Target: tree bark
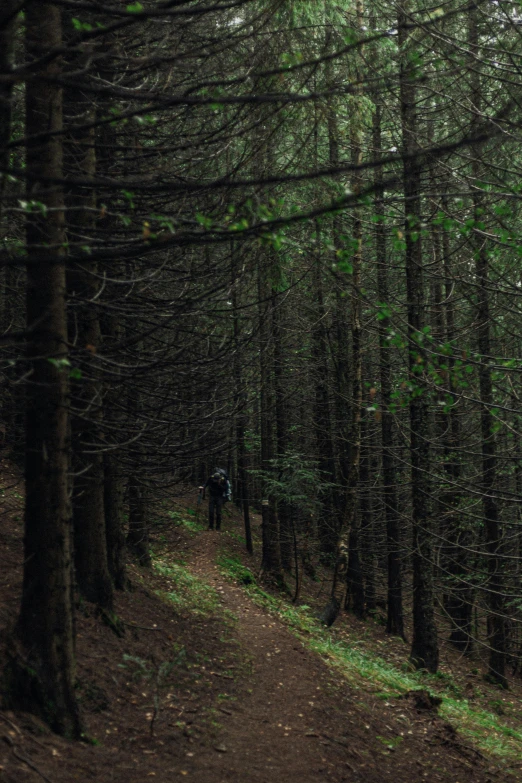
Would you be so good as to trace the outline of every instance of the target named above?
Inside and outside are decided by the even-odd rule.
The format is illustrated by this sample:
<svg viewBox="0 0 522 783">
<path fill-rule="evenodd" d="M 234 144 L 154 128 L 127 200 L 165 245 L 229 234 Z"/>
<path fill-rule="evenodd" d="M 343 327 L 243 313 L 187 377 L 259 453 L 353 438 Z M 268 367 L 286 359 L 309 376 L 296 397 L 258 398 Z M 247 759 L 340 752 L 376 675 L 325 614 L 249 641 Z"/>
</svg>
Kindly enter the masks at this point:
<svg viewBox="0 0 522 783">
<path fill-rule="evenodd" d="M 124 479 L 118 455 L 113 451 L 107 451 L 104 456 L 104 502 L 108 568 L 114 587 L 119 590 L 124 590 L 127 585 L 125 549 L 124 522 Z"/>
<path fill-rule="evenodd" d="M 376 539 L 375 532 L 376 526 L 375 522 L 377 517 L 373 500 L 374 495 L 373 490 L 375 483 L 375 477 L 379 475 L 378 464 L 378 449 L 374 437 L 375 433 L 371 431 L 371 424 L 364 428 L 363 442 L 366 441 L 366 446 L 363 450 L 361 458 L 360 479 L 361 486 L 360 497 L 361 529 L 360 533 L 361 543 L 361 566 L 364 583 L 364 611 L 369 614 L 375 613 L 377 607 L 376 600 L 377 584 L 375 567 L 376 563 Z"/>
<path fill-rule="evenodd" d="M 381 388 L 381 432 L 382 454 L 382 489 L 386 523 L 387 575 L 387 617 L 386 628 L 387 632 L 405 638 L 402 602 L 402 568 L 400 550 L 400 532 L 394 450 L 393 415 L 391 410 L 392 374 L 389 337 L 390 333 L 390 300 L 388 286 L 386 235 L 384 208 L 384 184 L 382 166 L 375 166 L 375 247 L 377 271 L 377 288 L 380 310 L 379 317 L 379 373 Z M 381 121 L 381 105 L 377 99 L 373 119 L 373 140 L 374 155 L 377 160 L 382 154 Z"/>
<path fill-rule="evenodd" d="M 461 510 L 462 492 L 460 486 L 462 475 L 461 457 L 459 451 L 462 441 L 461 422 L 453 404 L 445 416 L 443 445 L 444 451 L 444 468 L 449 487 L 442 496 L 444 527 L 443 534 L 448 542 L 446 569 L 450 582 L 445 607 L 452 624 L 449 640 L 454 647 L 465 655 L 472 655 L 474 648 L 472 621 L 474 598 L 474 588 L 472 584 L 472 557 L 469 550 L 472 546 L 473 540 L 470 522 L 462 519 Z M 446 342 L 452 344 L 456 338 L 455 308 L 453 294 L 451 250 L 448 231 L 442 229 L 441 240 L 445 306 Z M 451 396 L 455 392 L 452 376 L 454 365 L 454 357 L 449 355 L 447 359 L 449 371 L 449 389 Z M 444 212 L 447 213 L 447 199 L 443 197 Z"/>
<path fill-rule="evenodd" d="M 329 365 L 329 352 L 323 280 L 323 236 L 320 223 L 315 221 L 315 249 L 313 253 L 311 284 L 312 342 L 312 382 L 314 389 L 314 401 L 312 415 L 320 483 L 324 485 L 319 494 L 321 505 L 318 520 L 318 531 L 322 555 L 327 562 L 331 562 L 335 554 L 339 530 L 339 512 L 336 501 L 334 487 L 336 480 L 334 445 L 332 429 L 329 383 L 330 370 Z M 314 102 L 314 166 L 319 168 L 319 128 L 320 122 L 318 101 Z M 330 105 L 327 113 L 332 114 L 333 109 Z M 335 143 L 330 137 L 329 144 Z"/>
<path fill-rule="evenodd" d="M 484 237 L 481 233 L 483 216 L 482 193 L 478 186 L 481 176 L 481 146 L 475 146 L 473 153 L 471 168 L 472 180 L 472 200 L 474 215 L 474 225 L 472 238 L 477 286 L 477 340 L 479 356 L 478 374 L 481 406 L 480 410 L 482 466 L 481 488 L 487 558 L 488 583 L 487 583 L 489 647 L 488 674 L 491 679 L 503 687 L 508 687 L 505 671 L 506 661 L 506 623 L 504 603 L 504 583 L 501 551 L 502 535 L 497 496 L 497 459 L 492 410 L 494 403 L 492 372 L 490 366 L 491 356 L 491 325 L 489 299 L 489 259 Z M 481 118 L 482 100 L 480 71 L 474 58 L 471 79 L 472 135 Z M 474 8 L 469 10 L 469 48 L 475 59 L 480 57 L 477 12 Z"/>
<path fill-rule="evenodd" d="M 85 238 L 92 236 L 95 224 L 96 193 L 91 184 L 67 186 L 66 198 L 68 237 L 71 259 L 67 278 L 70 314 L 69 323 L 69 341 L 74 347 L 71 353 L 76 372 L 82 376 L 74 380 L 71 387 L 71 426 L 74 480 L 73 509 L 76 576 L 79 589 L 85 598 L 103 608 L 112 611 L 114 594 L 108 568 L 104 508 L 104 472 L 101 431 L 103 390 L 97 358 L 101 343 L 100 323 L 96 301 L 99 287 L 97 264 L 91 261 L 89 249 L 83 250 Z M 79 86 L 76 90 L 66 89 L 64 93 L 64 115 L 68 124 L 76 129 L 65 136 L 64 155 L 67 176 L 79 183 L 93 179 L 96 174 L 96 155 L 94 126 L 95 110 L 90 95 Z M 67 66 L 77 69 L 84 68 L 90 55 L 88 51 L 71 57 Z"/>
<path fill-rule="evenodd" d="M 103 505 L 104 509 L 107 559 L 109 574 L 116 589 L 123 590 L 127 587 L 124 509 L 125 476 L 121 461 L 121 451 L 117 448 L 121 433 L 124 417 L 122 410 L 121 373 L 118 367 L 113 367 L 111 378 L 107 379 L 107 388 L 104 399 L 104 418 L 105 440 L 107 448 L 103 455 L 104 464 Z M 124 330 L 120 323 L 120 313 L 108 311 L 101 322 L 105 355 L 110 354 L 112 344 L 117 343 L 123 338 Z M 129 395 L 124 394 L 124 400 Z"/>
<path fill-rule="evenodd" d="M 274 291 L 272 297 L 272 327 L 274 343 L 274 381 L 277 457 L 279 468 L 279 480 L 283 475 L 283 464 L 288 452 L 289 442 L 287 421 L 288 413 L 286 409 L 285 390 L 285 377 L 284 370 L 285 366 L 282 329 L 281 325 L 283 301 L 278 299 Z M 281 561 L 283 569 L 287 572 L 291 572 L 293 542 L 292 519 L 292 509 L 291 504 L 288 500 L 281 498 L 278 501 L 278 511 Z"/>
<path fill-rule="evenodd" d="M 320 481 L 330 485 L 335 483 L 335 465 L 331 423 L 329 385 L 328 346 L 322 275 L 321 235 L 319 225 L 316 226 L 317 249 L 313 263 L 312 276 L 313 315 L 312 338 L 312 365 L 314 390 L 313 423 L 316 445 Z M 320 494 L 322 501 L 321 513 L 318 523 L 318 530 L 322 553 L 331 559 L 335 552 L 338 536 L 338 518 L 334 502 L 333 489 L 328 485 Z"/>
<path fill-rule="evenodd" d="M 152 561 L 149 546 L 149 537 L 147 515 L 146 488 L 140 481 L 138 473 L 131 475 L 129 479 L 128 491 L 129 505 L 129 527 L 127 539 L 128 546 L 138 559 L 139 564 L 143 567 L 148 568 L 152 568 Z"/>
<path fill-rule="evenodd" d="M 0 13 L 0 75 L 9 76 L 14 68 L 16 33 L 20 11 L 22 7 L 22 0 L 4 0 L 3 7 Z M 9 152 L 8 145 L 11 135 L 12 113 L 12 101 L 14 81 L 0 82 L 0 228 L 2 223 L 5 193 L 5 187 L 7 180 L 6 170 L 9 163 Z"/>
<path fill-rule="evenodd" d="M 351 479 L 353 483 L 351 507 L 348 511 L 350 531 L 349 536 L 349 557 L 347 573 L 347 601 L 357 616 L 363 618 L 365 609 L 365 600 L 360 549 L 360 533 L 361 519 L 357 509 L 360 472 L 360 463 L 362 424 L 362 407 L 363 397 L 362 382 L 363 364 L 362 360 L 363 352 L 362 340 L 363 336 L 361 318 L 362 314 L 361 291 L 363 251 L 363 227 L 361 207 L 354 207 L 352 233 L 354 246 L 353 263 L 352 296 L 351 302 L 352 326 L 353 406 L 354 415 L 351 442 L 358 462 L 352 464 Z M 356 82 L 351 127 L 351 155 L 354 166 L 361 166 L 363 159 L 363 131 L 361 109 L 361 102 L 363 91 L 360 80 L 362 75 L 358 64 L 356 70 Z M 355 194 L 361 192 L 363 184 L 362 174 L 357 171 L 352 178 L 352 189 Z M 360 31 L 363 21 L 363 9 L 361 0 L 356 0 L 357 26 Z"/>
<path fill-rule="evenodd" d="M 338 540 L 330 600 L 320 616 L 321 620 L 328 626 L 333 624 L 346 600 L 350 552 L 350 535 L 354 546 L 359 542 L 353 540 L 353 529 L 357 522 L 357 506 L 360 463 L 362 407 L 362 339 L 361 316 L 362 310 L 360 292 L 361 284 L 362 248 L 362 217 L 360 213 L 361 207 L 356 206 L 353 223 L 353 243 L 350 320 L 352 352 L 351 358 L 352 376 L 352 412 L 350 436 L 350 453 L 348 477 L 346 484 L 344 514 Z M 351 131 L 352 160 L 357 167 L 362 161 L 362 125 L 360 113 L 360 97 L 363 88 L 357 85 Z M 360 192 L 362 185 L 362 176 L 358 170 L 352 177 L 352 189 L 355 194 Z M 362 24 L 362 3 L 358 0 L 356 9 L 357 13 L 358 27 Z M 355 551 L 352 554 L 352 563 L 359 560 L 359 553 Z M 358 597 L 359 606 L 362 600 Z M 360 564 L 356 567 L 360 570 Z"/>
<path fill-rule="evenodd" d="M 13 382 L 18 375 L 15 364 L 19 356 L 19 348 L 3 349 L 4 369 L 0 378 L 0 413 L 2 430 L 0 434 L 0 447 L 16 447 L 23 439 L 24 399 L 20 396 L 24 393 L 19 386 L 15 393 Z M 5 208 L 7 203 L 15 194 L 13 185 L 9 186 L 7 173 L 10 163 L 11 152 L 8 147 L 12 132 L 13 101 L 14 81 L 0 82 L 0 242 L 4 250 L 10 248 L 11 220 L 5 218 Z M 0 76 L 9 77 L 13 72 L 15 65 L 15 49 L 18 26 L 22 4 L 21 0 L 5 0 L 0 11 Z M 0 266 L 0 330 L 4 334 L 22 324 L 25 314 L 18 306 L 15 298 L 16 274 L 5 253 L 3 262 Z M 19 455 L 13 450 L 10 454 L 16 459 Z M 13 364 L 12 368 L 8 366 L 10 360 Z"/>
<path fill-rule="evenodd" d="M 241 503 L 241 509 L 243 514 L 246 548 L 249 554 L 253 555 L 253 545 L 250 516 L 248 473 L 248 456 L 245 441 L 247 394 L 242 371 L 240 349 L 240 335 L 241 331 L 238 304 L 238 282 L 239 278 L 237 266 L 237 248 L 231 242 L 231 272 L 234 343 L 234 371 L 235 393 L 236 421 L 237 473 L 237 484 L 236 491 Z"/>
<path fill-rule="evenodd" d="M 418 152 L 417 102 L 419 97 L 412 65 L 408 57 L 408 16 L 401 10 L 398 21 L 399 45 L 403 54 L 400 66 L 400 101 L 404 163 L 403 168 L 403 184 L 405 211 L 404 225 L 407 299 L 409 374 L 410 400 L 409 405 L 410 425 L 412 524 L 413 608 L 413 634 L 411 660 L 416 667 L 436 672 L 438 665 L 438 643 L 434 612 L 432 548 L 431 544 L 429 412 L 427 394 L 424 381 L 425 357 L 423 349 L 425 300 L 421 235 L 421 172 L 419 162 L 411 156 Z"/>
<path fill-rule="evenodd" d="M 108 570 L 115 588 L 123 591 L 127 586 L 124 505 L 125 481 L 121 449 L 117 447 L 122 438 L 125 417 L 123 411 L 129 393 L 125 387 L 122 396 L 122 371 L 117 362 L 112 362 L 110 376 L 106 372 L 104 377 L 103 422 L 106 449 L 103 454 L 103 496 Z M 112 125 L 103 125 L 98 131 L 96 139 L 96 165 L 98 177 L 110 177 L 122 154 L 118 148 L 119 138 Z M 102 310 L 100 318 L 101 340 L 104 356 L 111 359 L 118 355 L 116 347 L 125 336 L 125 329 L 120 308 Z M 116 215 L 119 210 L 113 193 L 107 205 L 111 216 L 107 215 L 103 218 L 103 230 L 107 235 L 118 228 Z M 108 266 L 108 278 L 117 279 L 122 275 L 122 264 L 117 261 Z M 117 294 L 117 286 L 108 282 L 106 288 L 108 301 Z M 98 112 L 108 112 L 110 107 L 107 98 L 98 103 Z M 102 77 L 109 79 L 113 76 L 112 72 L 102 73 Z M 102 204 L 97 205 L 101 212 Z"/>
<path fill-rule="evenodd" d="M 271 309 L 272 305 L 272 294 L 270 280 L 272 261 L 269 250 L 265 253 L 259 253 L 258 264 L 259 333 L 260 345 L 259 357 L 260 365 L 260 420 L 261 442 L 261 468 L 265 477 L 269 479 L 274 473 L 274 463 L 275 453 L 273 413 L 274 409 L 274 380 L 273 376 L 274 356 Z M 284 583 L 281 559 L 279 527 L 277 515 L 276 500 L 270 488 L 270 482 L 265 479 L 262 483 L 262 567 L 266 574 L 278 584 Z"/>
<path fill-rule="evenodd" d="M 23 592 L 17 632 L 26 653 L 15 683 L 17 706 L 39 712 L 55 730 L 70 737 L 78 737 L 81 729 L 74 689 L 75 671 L 71 546 L 71 517 L 68 474 L 68 375 L 63 193 L 60 186 L 46 183 L 62 178 L 62 91 L 53 80 L 60 74 L 60 61 L 54 57 L 26 84 L 26 172 L 28 184 L 27 201 L 39 204 L 29 212 L 27 220 L 27 323 L 30 334 L 27 347 L 27 358 L 31 371 L 27 394 L 26 425 L 26 493 Z M 26 51 L 30 62 L 61 46 L 61 14 L 57 5 L 33 0 L 25 4 Z"/>
</svg>

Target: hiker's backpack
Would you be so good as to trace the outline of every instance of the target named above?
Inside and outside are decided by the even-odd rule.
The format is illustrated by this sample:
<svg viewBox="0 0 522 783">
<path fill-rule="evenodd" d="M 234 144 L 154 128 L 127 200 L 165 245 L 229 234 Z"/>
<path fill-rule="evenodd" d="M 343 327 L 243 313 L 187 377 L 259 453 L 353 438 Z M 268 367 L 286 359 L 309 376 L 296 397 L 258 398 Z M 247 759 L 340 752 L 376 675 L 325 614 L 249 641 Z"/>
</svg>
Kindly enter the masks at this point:
<svg viewBox="0 0 522 783">
<path fill-rule="evenodd" d="M 219 468 L 214 468 L 214 474 L 219 473 L 223 478 L 224 486 L 223 492 L 223 496 L 226 501 L 231 501 L 232 497 L 232 492 L 231 483 L 228 477 L 226 470 Z"/>
</svg>

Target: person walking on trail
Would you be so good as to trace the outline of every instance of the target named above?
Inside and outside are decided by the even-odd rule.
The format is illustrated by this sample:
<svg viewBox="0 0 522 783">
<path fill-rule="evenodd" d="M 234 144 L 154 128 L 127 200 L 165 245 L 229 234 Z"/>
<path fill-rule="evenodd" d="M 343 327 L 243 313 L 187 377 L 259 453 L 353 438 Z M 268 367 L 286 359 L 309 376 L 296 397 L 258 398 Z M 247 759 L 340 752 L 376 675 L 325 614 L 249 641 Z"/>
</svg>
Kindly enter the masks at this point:
<svg viewBox="0 0 522 783">
<path fill-rule="evenodd" d="M 224 470 L 216 468 L 211 476 L 207 480 L 203 488 L 202 498 L 205 499 L 205 494 L 207 487 L 209 492 L 209 519 L 208 530 L 214 529 L 214 521 L 217 532 L 221 529 L 222 511 L 224 503 L 230 500 L 231 489 L 227 474 Z"/>
</svg>

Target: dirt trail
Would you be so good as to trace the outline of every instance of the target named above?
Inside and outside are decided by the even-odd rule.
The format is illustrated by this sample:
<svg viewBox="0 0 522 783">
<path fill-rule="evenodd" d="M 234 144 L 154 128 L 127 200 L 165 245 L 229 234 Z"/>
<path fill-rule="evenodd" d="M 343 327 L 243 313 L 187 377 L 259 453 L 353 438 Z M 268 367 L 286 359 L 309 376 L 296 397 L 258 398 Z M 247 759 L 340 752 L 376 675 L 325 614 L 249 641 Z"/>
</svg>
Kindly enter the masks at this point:
<svg viewBox="0 0 522 783">
<path fill-rule="evenodd" d="M 165 526 L 158 535 L 158 548 L 189 561 L 189 569 L 219 592 L 224 607 L 238 619 L 226 629 L 220 616 L 191 611 L 189 591 L 186 604 L 176 601 L 180 588 L 166 601 L 157 596 L 173 590 L 169 576 L 128 565 L 134 589 L 116 594 L 116 612 L 126 626 L 126 634 L 121 638 L 99 620 L 95 607 L 83 606 L 77 613 L 78 697 L 90 744 L 69 741 L 55 735 L 33 715 L 0 711 L 0 783 L 71 783 L 75 781 L 101 783 L 174 783 L 182 779 L 199 783 L 322 783 L 399 781 L 403 783 L 507 783 L 508 776 L 478 754 L 432 711 L 418 711 L 410 700 L 381 700 L 362 689 L 353 689 L 282 624 L 253 603 L 242 589 L 223 578 L 215 564 L 219 551 L 240 548 L 226 533 L 202 532 L 195 536 L 176 526 Z M 14 622 L 21 589 L 22 519 L 14 506 L 0 524 L 0 551 L 3 555 L 4 578 L 0 588 L 0 634 Z M 166 664 L 168 675 L 161 679 Z"/>
<path fill-rule="evenodd" d="M 199 537 L 192 550 L 190 568 L 219 590 L 225 607 L 237 616 L 236 634 L 243 649 L 250 651 L 253 675 L 245 681 L 237 701 L 227 702 L 220 714 L 221 729 L 213 745 L 202 745 L 187 760 L 186 772 L 200 783 L 208 781 L 242 783 L 254 781 L 261 783 L 317 783 L 321 781 L 363 781 L 370 783 L 395 778 L 405 781 L 441 781 L 482 783 L 496 777 L 475 752 L 459 742 L 449 726 L 431 713 L 417 713 L 414 707 L 401 702 L 391 705 L 361 692 L 351 692 L 317 656 L 310 652 L 278 621 L 256 606 L 240 588 L 225 582 L 215 565 L 219 534 L 208 532 Z"/>
<path fill-rule="evenodd" d="M 222 715 L 223 730 L 217 747 L 227 751 L 200 755 L 198 767 L 212 772 L 215 780 L 244 781 L 246 771 L 251 781 L 295 781 L 319 780 L 321 775 L 328 773 L 329 763 L 325 760 L 324 745 L 320 744 L 317 729 L 324 721 L 320 703 L 326 686 L 325 672 L 300 663 L 308 657 L 301 644 L 287 632 L 283 626 L 260 609 L 245 595 L 244 591 L 225 582 L 214 564 L 217 533 L 201 536 L 194 554 L 192 568 L 199 576 L 205 578 L 220 591 L 224 606 L 238 617 L 236 632 L 242 648 L 249 651 L 252 664 L 252 677 L 249 688 L 239 703 L 235 702 L 226 705 L 227 712 Z"/>
</svg>

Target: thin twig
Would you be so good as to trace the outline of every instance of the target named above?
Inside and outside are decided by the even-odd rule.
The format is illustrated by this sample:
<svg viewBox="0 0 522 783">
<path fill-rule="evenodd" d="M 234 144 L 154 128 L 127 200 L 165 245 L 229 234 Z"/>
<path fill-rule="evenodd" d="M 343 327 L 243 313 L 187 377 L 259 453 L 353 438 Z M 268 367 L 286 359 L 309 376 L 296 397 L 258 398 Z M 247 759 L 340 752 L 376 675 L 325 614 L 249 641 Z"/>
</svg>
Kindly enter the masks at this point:
<svg viewBox="0 0 522 783">
<path fill-rule="evenodd" d="M 4 735 L 3 738 L 6 743 L 10 746 L 14 756 L 21 762 L 25 764 L 29 767 L 44 779 L 48 783 L 53 783 L 35 764 L 28 759 L 21 755 L 17 752 L 13 741 L 11 737 Z"/>
<path fill-rule="evenodd" d="M 160 631 L 164 630 L 162 628 L 154 627 L 148 627 L 142 626 L 135 624 L 129 623 L 122 620 L 121 619 L 121 623 L 126 626 L 132 628 L 143 630 L 154 631 Z"/>
<path fill-rule="evenodd" d="M 35 765 L 28 759 L 24 757 L 17 753 L 16 749 L 12 746 L 12 751 L 16 758 L 20 761 L 28 766 L 39 775 L 48 783 L 53 783 L 44 773 L 40 771 L 38 767 Z"/>
<path fill-rule="evenodd" d="M 0 713 L 0 718 L 2 718 L 17 734 L 22 735 L 21 729 L 4 715 Z"/>
</svg>

